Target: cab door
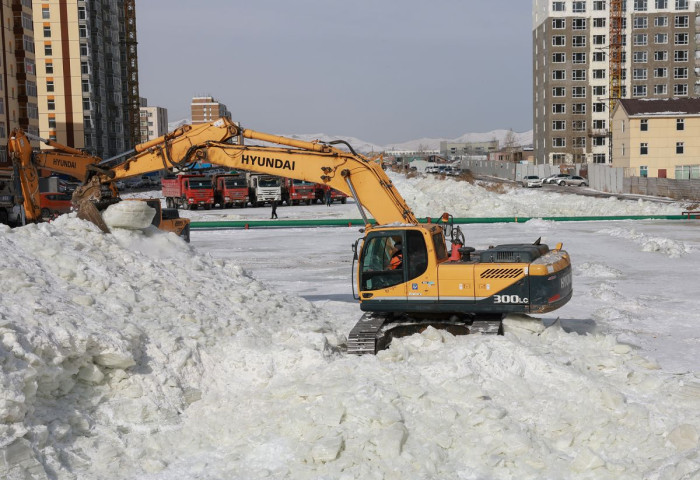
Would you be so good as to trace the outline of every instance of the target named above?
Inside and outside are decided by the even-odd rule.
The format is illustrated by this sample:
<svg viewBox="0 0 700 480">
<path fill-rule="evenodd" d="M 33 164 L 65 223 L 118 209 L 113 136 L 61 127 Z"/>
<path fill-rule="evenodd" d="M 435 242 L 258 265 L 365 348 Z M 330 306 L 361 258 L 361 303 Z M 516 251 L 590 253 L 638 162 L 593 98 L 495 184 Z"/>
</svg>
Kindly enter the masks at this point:
<svg viewBox="0 0 700 480">
<path fill-rule="evenodd" d="M 393 311 L 405 304 L 406 300 L 406 270 L 403 265 L 392 265 L 392 259 L 397 247 L 403 245 L 403 232 L 398 231 L 369 232 L 363 246 L 359 266 L 359 284 L 360 298 L 363 303 L 362 307 L 368 306 L 367 310 L 378 311 Z"/>
</svg>

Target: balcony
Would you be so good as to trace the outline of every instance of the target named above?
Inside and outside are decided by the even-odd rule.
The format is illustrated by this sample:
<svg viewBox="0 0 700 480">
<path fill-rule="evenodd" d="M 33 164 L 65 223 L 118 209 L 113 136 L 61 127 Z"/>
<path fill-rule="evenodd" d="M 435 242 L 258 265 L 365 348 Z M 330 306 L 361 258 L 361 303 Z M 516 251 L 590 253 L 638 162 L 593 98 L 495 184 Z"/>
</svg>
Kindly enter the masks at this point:
<svg viewBox="0 0 700 480">
<path fill-rule="evenodd" d="M 609 131 L 606 129 L 589 129 L 588 132 L 588 137 L 605 137 L 609 136 Z"/>
</svg>

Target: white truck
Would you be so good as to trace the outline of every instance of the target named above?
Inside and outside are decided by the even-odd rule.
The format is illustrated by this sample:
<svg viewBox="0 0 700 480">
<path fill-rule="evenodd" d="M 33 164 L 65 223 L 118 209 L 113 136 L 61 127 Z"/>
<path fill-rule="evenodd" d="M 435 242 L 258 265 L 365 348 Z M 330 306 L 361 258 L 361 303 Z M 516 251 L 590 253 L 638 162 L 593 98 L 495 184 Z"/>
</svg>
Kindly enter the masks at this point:
<svg viewBox="0 0 700 480">
<path fill-rule="evenodd" d="M 23 212 L 21 196 L 21 190 L 17 187 L 15 177 L 11 168 L 0 168 L 0 223 L 12 226 L 15 226 L 24 224 Z"/>
<path fill-rule="evenodd" d="M 282 196 L 282 183 L 280 178 L 275 176 L 262 174 L 247 173 L 246 176 L 249 192 L 250 203 L 254 207 L 262 206 L 267 203 L 272 203 L 274 200 L 281 204 Z"/>
</svg>

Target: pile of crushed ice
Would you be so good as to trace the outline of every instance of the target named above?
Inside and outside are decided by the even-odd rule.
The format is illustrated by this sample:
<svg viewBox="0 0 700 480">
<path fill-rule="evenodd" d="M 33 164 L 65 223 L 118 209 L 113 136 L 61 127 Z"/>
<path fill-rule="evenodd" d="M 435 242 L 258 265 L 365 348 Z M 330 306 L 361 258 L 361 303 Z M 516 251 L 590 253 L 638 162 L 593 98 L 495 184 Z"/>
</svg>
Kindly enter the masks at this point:
<svg viewBox="0 0 700 480">
<path fill-rule="evenodd" d="M 140 478 L 144 479 L 205 478 L 395 478 L 594 479 L 682 478 L 700 474 L 700 393 L 680 378 L 669 376 L 609 336 L 567 334 L 556 324 L 544 329 L 539 322 L 511 318 L 505 337 L 468 336 L 459 338 L 433 329 L 398 341 L 377 356 L 354 357 L 342 353 L 343 340 L 357 316 L 333 316 L 300 298 L 270 291 L 235 265 L 200 254 L 176 236 L 150 228 L 143 232 L 117 229 L 109 236 L 71 214 L 49 223 L 12 229 L 0 226 L 0 293 L 0 478 Z"/>
</svg>

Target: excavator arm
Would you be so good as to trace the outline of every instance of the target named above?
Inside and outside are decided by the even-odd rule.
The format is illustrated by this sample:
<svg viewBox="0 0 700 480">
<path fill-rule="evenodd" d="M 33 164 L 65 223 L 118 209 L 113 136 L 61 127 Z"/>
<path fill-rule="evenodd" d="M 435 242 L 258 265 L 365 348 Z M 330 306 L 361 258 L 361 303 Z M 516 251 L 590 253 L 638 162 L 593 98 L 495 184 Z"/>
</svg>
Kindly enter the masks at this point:
<svg viewBox="0 0 700 480">
<path fill-rule="evenodd" d="M 225 167 L 324 184 L 355 198 L 365 222 L 369 223 L 364 213 L 363 206 L 379 224 L 416 224 L 417 219 L 378 163 L 360 154 L 336 148 L 328 144 L 302 141 L 239 128 L 228 119 L 223 118 L 213 123 L 194 127 L 186 127 L 136 148 L 139 153 L 121 164 L 95 176 L 81 191 L 82 197 L 97 200 L 100 184 L 164 169 L 184 168 L 198 161 L 204 161 Z M 275 146 L 243 145 L 243 138 L 259 142 L 271 143 Z M 235 137 L 239 137 L 239 143 L 228 143 Z"/>
</svg>

